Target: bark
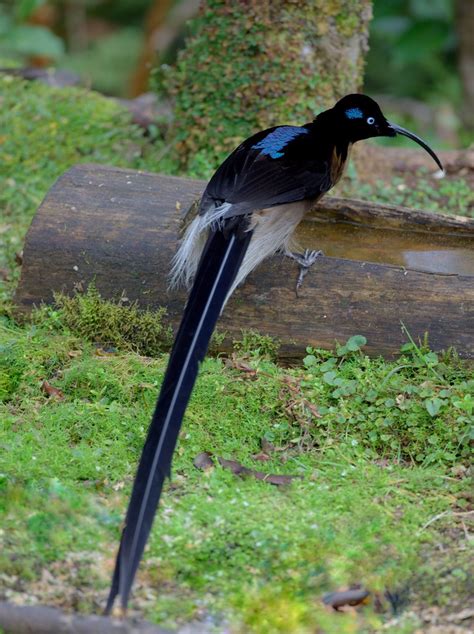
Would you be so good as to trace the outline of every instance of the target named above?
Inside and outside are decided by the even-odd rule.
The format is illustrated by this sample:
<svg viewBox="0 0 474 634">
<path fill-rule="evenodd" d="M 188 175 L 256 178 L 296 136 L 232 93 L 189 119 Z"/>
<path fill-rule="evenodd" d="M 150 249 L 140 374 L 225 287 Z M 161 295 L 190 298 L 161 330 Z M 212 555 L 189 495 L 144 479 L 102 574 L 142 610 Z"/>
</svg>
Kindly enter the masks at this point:
<svg viewBox="0 0 474 634">
<path fill-rule="evenodd" d="M 325 251 L 306 276 L 299 296 L 295 298 L 296 264 L 279 255 L 271 258 L 251 274 L 230 300 L 220 320 L 219 328 L 229 334 L 219 349 L 226 351 L 232 350 L 232 338 L 240 339 L 242 328 L 253 329 L 281 340 L 280 357 L 290 359 L 303 356 L 307 345 L 329 348 L 355 334 L 363 334 L 368 340 L 367 351 L 372 354 L 396 355 L 405 338 L 399 325 L 402 320 L 414 338 L 422 337 L 427 330 L 434 350 L 455 346 L 463 357 L 474 357 L 474 219 L 451 217 L 391 206 L 325 197 L 300 225 L 297 236 L 303 247 Z M 167 292 L 167 276 L 185 213 L 204 188 L 204 182 L 94 165 L 81 165 L 73 168 L 58 180 L 39 209 L 26 238 L 21 279 L 16 296 L 19 311 L 28 312 L 33 305 L 53 301 L 53 291 L 85 290 L 93 280 L 104 298 L 126 297 L 144 307 L 166 306 L 171 324 L 177 327 L 186 297 L 186 292 Z"/>
<path fill-rule="evenodd" d="M 464 125 L 474 131 L 474 2 L 471 0 L 457 0 L 456 5 L 456 19 L 459 42 L 458 58 L 459 60 L 459 68 L 463 89 L 463 105 L 461 111 Z"/>
<path fill-rule="evenodd" d="M 170 634 L 170 630 L 165 630 L 144 621 L 119 620 L 106 617 L 65 613 L 56 608 L 44 606 L 20 606 L 0 601 L 0 629 L 5 634 Z"/>
</svg>

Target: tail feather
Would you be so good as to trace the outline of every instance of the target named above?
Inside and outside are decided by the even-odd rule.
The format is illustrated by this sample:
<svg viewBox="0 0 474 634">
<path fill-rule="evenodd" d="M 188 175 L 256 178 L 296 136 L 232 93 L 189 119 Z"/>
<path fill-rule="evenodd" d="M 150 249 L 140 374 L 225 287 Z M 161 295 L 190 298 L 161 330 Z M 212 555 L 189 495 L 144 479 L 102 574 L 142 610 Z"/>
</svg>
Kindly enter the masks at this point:
<svg viewBox="0 0 474 634">
<path fill-rule="evenodd" d="M 213 330 L 246 252 L 252 235 L 252 231 L 245 231 L 247 222 L 243 219 L 229 232 L 221 230 L 212 232 L 205 247 L 171 354 L 157 403 L 140 460 L 130 500 L 105 613 L 109 615 L 118 594 L 123 610 L 126 608 L 132 584 L 151 528 L 165 478 L 170 474 L 171 462 L 185 410 L 195 382 L 200 363 L 204 358 Z"/>
</svg>

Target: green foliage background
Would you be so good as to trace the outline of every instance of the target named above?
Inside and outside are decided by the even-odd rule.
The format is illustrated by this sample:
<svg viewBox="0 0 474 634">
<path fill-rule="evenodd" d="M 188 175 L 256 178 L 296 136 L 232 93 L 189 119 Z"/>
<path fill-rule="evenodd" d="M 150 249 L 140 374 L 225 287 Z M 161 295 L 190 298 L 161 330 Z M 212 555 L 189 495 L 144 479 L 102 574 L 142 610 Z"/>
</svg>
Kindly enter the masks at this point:
<svg viewBox="0 0 474 634">
<path fill-rule="evenodd" d="M 370 48 L 368 53 L 365 86 L 369 92 L 377 94 L 381 93 L 403 97 L 410 97 L 427 102 L 448 101 L 458 106 L 461 98 L 461 90 L 459 78 L 456 68 L 456 37 L 454 17 L 455 0 L 374 0 L 374 17 L 371 27 Z"/>
</svg>

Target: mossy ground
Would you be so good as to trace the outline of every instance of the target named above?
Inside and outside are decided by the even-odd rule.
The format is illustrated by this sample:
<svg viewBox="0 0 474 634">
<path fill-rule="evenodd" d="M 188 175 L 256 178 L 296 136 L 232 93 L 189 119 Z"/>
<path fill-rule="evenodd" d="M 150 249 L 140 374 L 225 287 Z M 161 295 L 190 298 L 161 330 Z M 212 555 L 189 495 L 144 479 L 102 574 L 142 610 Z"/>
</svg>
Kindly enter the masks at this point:
<svg viewBox="0 0 474 634">
<path fill-rule="evenodd" d="M 136 613 L 170 626 L 194 619 L 230 626 L 232 632 L 278 633 L 413 632 L 422 626 L 427 610 L 441 613 L 442 633 L 449 631 L 443 615 L 456 613 L 468 604 L 474 588 L 470 572 L 473 505 L 469 468 L 473 413 L 473 367 L 452 354 L 434 355 L 427 347 L 409 344 L 395 362 L 366 358 L 360 338 L 328 352 L 310 350 L 303 364 L 283 369 L 265 353 L 275 354 L 275 344 L 248 332 L 239 343 L 235 359 L 209 358 L 203 365 L 180 438 L 172 473 L 138 579 L 132 603 Z M 0 568 L 2 596 L 20 602 L 37 601 L 84 611 L 99 611 L 104 605 L 122 520 L 139 454 L 166 362 L 160 337 L 146 350 L 142 325 L 154 323 L 164 336 L 162 316 L 133 316 L 138 329 L 123 338 L 116 306 L 102 305 L 94 294 L 83 297 L 81 306 L 59 302 L 58 308 L 41 311 L 32 323 L 19 326 L 8 316 L 0 326 L 0 497 L 1 529 Z M 3 157 L 10 156 L 2 173 L 2 237 L 7 239 L 2 264 L 8 278 L 2 296 L 7 316 L 17 270 L 13 261 L 35 208 L 56 177 L 76 160 L 96 160 L 154 169 L 153 149 L 126 120 L 123 111 L 84 91 L 60 92 L 11 80 L 2 86 L 5 104 L 2 117 Z M 251 479 L 241 479 L 219 466 L 205 473 L 193 467 L 193 459 L 204 450 L 263 471 L 302 476 L 284 489 Z M 340 614 L 326 609 L 320 601 L 322 593 L 356 583 L 366 586 L 377 600 L 365 607 Z M 276 445 L 265 463 L 255 459 L 262 437 Z M 387 589 L 399 598 L 394 607 L 382 596 Z M 114 351 L 94 346 L 92 341 L 114 344 Z M 127 154 L 131 137 L 134 149 Z"/>
<path fill-rule="evenodd" d="M 377 632 L 393 614 L 389 601 L 345 614 L 330 613 L 320 602 L 322 593 L 360 582 L 380 598 L 386 590 L 404 597 L 409 606 L 420 601 L 426 607 L 445 603 L 448 612 L 469 599 L 468 540 L 464 531 L 473 515 L 466 469 L 474 392 L 472 373 L 462 362 L 438 363 L 424 350 L 425 362 L 412 350 L 392 364 L 340 349 L 333 353 L 312 351 L 300 367 L 283 369 L 263 356 L 244 352 L 245 371 L 239 361 L 211 358 L 204 363 L 180 437 L 171 484 L 167 486 L 134 594 L 134 608 L 153 620 L 170 625 L 199 618 L 231 624 L 234 632 L 255 632 Z M 2 456 L 2 576 L 6 598 L 22 601 L 37 599 L 83 610 L 98 610 L 105 599 L 120 527 L 135 468 L 166 362 L 166 355 L 153 359 L 126 352 L 105 353 L 74 335 L 58 331 L 57 313 L 52 326 L 45 317 L 40 325 L 20 329 L 7 321 L 0 330 L 0 343 L 3 353 Z M 283 490 L 253 479 L 241 479 L 218 466 L 206 473 L 194 468 L 193 459 L 204 450 L 267 472 L 302 476 Z M 277 447 L 264 463 L 256 459 L 264 437 Z M 456 551 L 456 563 L 436 554 L 437 543 Z M 433 595 L 430 587 L 441 574 L 449 581 Z M 49 396 L 41 386 L 45 380 L 61 392 Z M 436 413 L 430 408 L 434 397 L 444 401 Z M 309 401 L 318 409 L 316 414 L 306 406 Z M 450 583 L 455 590 L 455 601 L 448 590 Z"/>
<path fill-rule="evenodd" d="M 116 102 L 98 94 L 78 88 L 52 88 L 39 83 L 25 81 L 0 73 L 0 159 L 2 167 L 0 175 L 0 236 L 2 247 L 0 254 L 0 279 L 6 282 L 0 290 L 0 301 L 5 300 L 9 297 L 18 277 L 18 269 L 15 265 L 15 254 L 21 251 L 23 239 L 34 212 L 53 183 L 65 170 L 77 163 L 103 163 L 140 169 L 156 169 L 157 165 L 154 159 L 156 149 L 143 137 L 143 130 L 131 123 L 129 113 Z"/>
</svg>

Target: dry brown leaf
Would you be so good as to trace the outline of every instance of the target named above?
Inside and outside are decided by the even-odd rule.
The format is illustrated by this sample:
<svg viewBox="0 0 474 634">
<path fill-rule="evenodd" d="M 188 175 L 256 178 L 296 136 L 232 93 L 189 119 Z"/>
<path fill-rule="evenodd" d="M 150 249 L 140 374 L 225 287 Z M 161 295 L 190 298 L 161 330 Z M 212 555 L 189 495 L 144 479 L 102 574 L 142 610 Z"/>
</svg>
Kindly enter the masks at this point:
<svg viewBox="0 0 474 634">
<path fill-rule="evenodd" d="M 323 603 L 328 606 L 333 608 L 334 610 L 338 610 L 342 607 L 347 606 L 356 606 L 367 602 L 370 595 L 369 591 L 363 588 L 356 588 L 347 590 L 336 591 L 325 594 L 322 598 Z"/>
<path fill-rule="evenodd" d="M 301 476 L 294 475 L 266 474 L 261 472 L 255 471 L 252 474 L 254 477 L 265 482 L 278 486 L 283 486 L 288 485 L 295 479 L 302 479 Z"/>
<path fill-rule="evenodd" d="M 229 368 L 236 370 L 244 374 L 246 378 L 255 379 L 257 378 L 257 370 L 251 367 L 251 366 L 237 358 L 235 354 L 225 360 L 225 365 Z"/>
<path fill-rule="evenodd" d="M 220 457 L 218 457 L 218 461 L 220 465 L 224 468 L 229 469 L 233 474 L 238 475 L 246 474 L 251 470 L 244 466 L 240 463 L 236 461 L 232 460 L 228 460 Z"/>
<path fill-rule="evenodd" d="M 48 397 L 55 398 L 59 400 L 60 400 L 64 399 L 64 395 L 62 391 L 59 389 L 50 384 L 48 381 L 44 380 L 41 385 L 41 389 Z"/>
<path fill-rule="evenodd" d="M 290 484 L 295 478 L 301 478 L 301 476 L 291 475 L 286 475 L 268 474 L 251 469 L 234 460 L 227 460 L 218 456 L 218 461 L 221 466 L 232 471 L 235 475 L 248 476 L 253 477 L 259 480 L 278 486 Z"/>
<path fill-rule="evenodd" d="M 261 461 L 264 462 L 270 460 L 270 456 L 267 454 L 263 452 L 259 452 L 259 453 L 253 455 L 252 458 L 257 461 Z"/>
<path fill-rule="evenodd" d="M 266 454 L 269 454 L 275 452 L 276 450 L 275 446 L 268 440 L 264 437 L 261 440 L 261 447 L 262 451 Z"/>
<path fill-rule="evenodd" d="M 193 465 L 197 468 L 205 471 L 210 469 L 214 467 L 214 463 L 211 454 L 208 452 L 203 452 L 198 454 L 194 460 Z"/>
<path fill-rule="evenodd" d="M 301 476 L 293 475 L 287 475 L 269 474 L 246 467 L 239 462 L 234 460 L 228 460 L 221 457 L 217 457 L 219 464 L 224 468 L 229 470 L 236 475 L 241 476 L 248 476 L 277 486 L 281 486 L 289 484 L 296 478 L 301 479 Z M 211 453 L 207 452 L 202 452 L 194 459 L 193 463 L 196 468 L 206 471 L 214 467 L 214 461 Z M 266 459 L 270 459 L 267 455 Z"/>
</svg>

